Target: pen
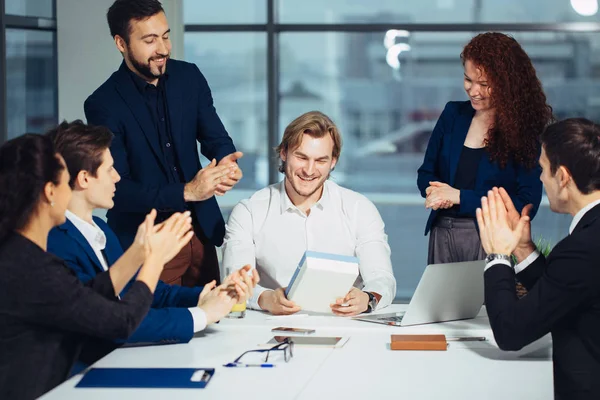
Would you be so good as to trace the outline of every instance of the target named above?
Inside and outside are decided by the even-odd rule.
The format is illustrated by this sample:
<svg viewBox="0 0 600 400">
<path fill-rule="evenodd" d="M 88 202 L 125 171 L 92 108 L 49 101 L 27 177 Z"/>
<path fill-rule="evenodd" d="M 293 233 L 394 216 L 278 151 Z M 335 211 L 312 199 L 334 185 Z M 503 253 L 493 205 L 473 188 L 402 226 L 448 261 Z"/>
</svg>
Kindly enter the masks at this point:
<svg viewBox="0 0 600 400">
<path fill-rule="evenodd" d="M 251 364 L 233 363 L 229 363 L 224 365 L 224 367 L 251 367 L 268 368 L 272 368 L 276 365 L 274 364 L 269 363 L 255 364 Z"/>
<path fill-rule="evenodd" d="M 445 340 L 450 341 L 456 341 L 460 342 L 473 341 L 485 341 L 487 340 L 486 337 L 455 337 L 451 338 L 448 338 Z"/>
</svg>

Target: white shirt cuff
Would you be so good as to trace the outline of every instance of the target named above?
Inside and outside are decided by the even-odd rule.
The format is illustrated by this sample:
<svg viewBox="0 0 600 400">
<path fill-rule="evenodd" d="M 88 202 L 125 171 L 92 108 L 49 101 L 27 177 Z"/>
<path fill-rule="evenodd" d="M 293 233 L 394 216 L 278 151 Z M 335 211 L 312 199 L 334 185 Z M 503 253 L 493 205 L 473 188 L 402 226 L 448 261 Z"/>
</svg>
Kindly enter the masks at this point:
<svg viewBox="0 0 600 400">
<path fill-rule="evenodd" d="M 260 286 L 261 285 L 257 285 L 254 290 L 252 296 L 249 300 L 248 298 L 247 304 L 248 308 L 256 310 L 262 310 L 258 303 L 258 300 L 261 294 L 266 291 L 271 290 Z"/>
<path fill-rule="evenodd" d="M 207 318 L 205 312 L 201 308 L 197 307 L 187 308 L 191 314 L 193 321 L 193 327 L 194 333 L 200 332 L 206 328 L 207 324 Z"/>
<path fill-rule="evenodd" d="M 528 257 L 514 267 L 515 271 L 516 274 L 520 273 L 530 265 L 540 256 L 540 252 L 536 249 L 535 251 L 531 253 Z"/>
<path fill-rule="evenodd" d="M 484 267 L 484 272 L 488 270 L 490 268 L 495 265 L 504 265 L 508 266 L 512 268 L 512 266 L 510 262 L 506 260 L 500 259 L 495 259 L 486 264 L 485 269 Z"/>
</svg>

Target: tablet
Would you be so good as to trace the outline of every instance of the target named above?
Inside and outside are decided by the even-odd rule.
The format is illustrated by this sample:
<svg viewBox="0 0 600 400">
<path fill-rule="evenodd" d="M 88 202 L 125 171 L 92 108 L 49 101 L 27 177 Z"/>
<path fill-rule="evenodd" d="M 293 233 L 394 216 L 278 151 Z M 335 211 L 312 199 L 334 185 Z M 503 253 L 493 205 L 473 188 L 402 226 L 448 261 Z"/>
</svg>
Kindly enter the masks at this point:
<svg viewBox="0 0 600 400">
<path fill-rule="evenodd" d="M 267 342 L 267 345 L 272 346 L 282 342 L 287 338 L 289 338 L 294 342 L 294 346 L 326 347 L 335 348 L 339 348 L 344 346 L 349 339 L 349 337 L 329 337 L 307 336 L 275 336 Z"/>
</svg>

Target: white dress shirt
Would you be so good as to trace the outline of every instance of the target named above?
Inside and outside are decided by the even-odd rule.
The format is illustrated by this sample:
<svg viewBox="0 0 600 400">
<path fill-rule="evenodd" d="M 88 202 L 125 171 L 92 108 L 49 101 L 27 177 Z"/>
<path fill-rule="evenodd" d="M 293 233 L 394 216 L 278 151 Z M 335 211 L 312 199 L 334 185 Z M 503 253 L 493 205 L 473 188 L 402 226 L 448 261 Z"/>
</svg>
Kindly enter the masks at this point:
<svg viewBox="0 0 600 400">
<path fill-rule="evenodd" d="M 106 243 L 106 235 L 93 221 L 90 223 L 82 219 L 71 211 L 66 210 L 66 216 L 69 220 L 79 231 L 84 237 L 93 250 L 103 268 L 106 272 L 108 269 L 107 261 L 102 251 L 105 249 Z"/>
<path fill-rule="evenodd" d="M 227 274 L 249 263 L 258 270 L 261 280 L 248 303 L 249 307 L 259 309 L 258 298 L 265 290 L 287 286 L 306 250 L 358 257 L 360 277 L 356 284 L 359 288 L 364 284 L 363 290 L 380 294 L 379 308 L 389 305 L 395 296 L 396 283 L 392 270 L 389 247 L 383 221 L 374 204 L 361 194 L 341 187 L 332 181 L 326 180 L 320 200 L 312 206 L 308 215 L 295 206 L 286 193 L 285 180 L 260 190 L 250 198 L 243 200 L 234 207 L 227 223 L 224 244 L 223 265 Z"/>
<path fill-rule="evenodd" d="M 598 200 L 590 203 L 577 212 L 572 221 L 569 228 L 569 236 L 586 213 L 597 205 L 600 204 L 600 200 Z M 517 274 L 521 272 L 534 262 L 538 257 L 539 257 L 540 253 L 537 249 L 528 256 L 528 257 L 514 267 L 515 273 Z M 511 266 L 509 262 L 504 260 L 493 260 L 486 265 L 485 270 L 486 270 L 494 265 L 501 264 Z"/>
<path fill-rule="evenodd" d="M 72 212 L 66 209 L 66 216 L 69 220 L 79 231 L 84 237 L 93 250 L 99 261 L 103 269 L 107 271 L 109 267 L 106 259 L 102 251 L 105 249 L 106 243 L 106 235 L 94 222 L 90 223 L 82 219 Z M 187 308 L 190 312 L 193 320 L 193 328 L 195 333 L 203 330 L 207 324 L 207 320 L 205 312 L 201 309 L 197 307 Z"/>
</svg>

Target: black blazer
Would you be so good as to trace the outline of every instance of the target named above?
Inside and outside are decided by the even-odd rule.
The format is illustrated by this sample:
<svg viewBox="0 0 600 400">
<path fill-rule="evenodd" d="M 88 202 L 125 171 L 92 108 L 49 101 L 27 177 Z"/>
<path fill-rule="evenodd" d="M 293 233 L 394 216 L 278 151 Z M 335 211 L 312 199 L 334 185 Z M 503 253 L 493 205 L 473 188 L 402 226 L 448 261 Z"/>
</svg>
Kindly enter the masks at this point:
<svg viewBox="0 0 600 400">
<path fill-rule="evenodd" d="M 558 243 L 546 259 L 542 256 L 516 276 L 527 288 L 528 294 L 519 300 L 515 293 L 515 276 L 512 269 L 504 265 L 494 265 L 485 272 L 485 300 L 491 326 L 499 347 L 504 350 L 517 350 L 551 332 L 553 341 L 554 380 L 555 398 L 560 399 L 600 399 L 600 204 L 585 213 L 571 234 Z"/>
<path fill-rule="evenodd" d="M 124 61 L 120 68 L 85 101 L 84 110 L 88 123 L 107 127 L 116 135 L 110 148 L 114 161 L 114 166 L 122 178 L 117 184 L 113 208 L 107 212 L 107 222 L 117 235 L 123 248 L 128 248 L 133 241 L 138 227 L 152 207 L 167 215 L 176 211 L 184 211 L 187 207 L 183 195 L 184 183 L 172 183 L 157 131 L 144 98 L 136 86 Z M 210 89 L 204 77 L 195 64 L 169 59 L 166 70 L 169 75 L 166 84 L 166 93 L 171 131 L 175 149 L 185 181 L 189 183 L 201 168 L 197 143 L 201 144 L 201 151 L 209 160 L 214 158 L 218 161 L 227 155 L 237 151 L 215 110 Z M 222 245 L 225 231 L 223 218 L 215 198 L 211 197 L 205 201 L 190 203 L 189 207 L 195 211 L 196 220 L 206 236 L 216 245 Z"/>
<path fill-rule="evenodd" d="M 147 312 L 153 300 L 153 295 L 144 283 L 137 281 L 120 301 L 115 301 L 114 289 L 108 272 L 99 275 L 85 287 L 59 258 L 48 253 L 21 235 L 13 234 L 0 245 L 0 399 L 32 399 L 40 396 L 65 380 L 80 352 L 83 344 L 88 338 L 125 339 L 134 331 Z"/>
</svg>

